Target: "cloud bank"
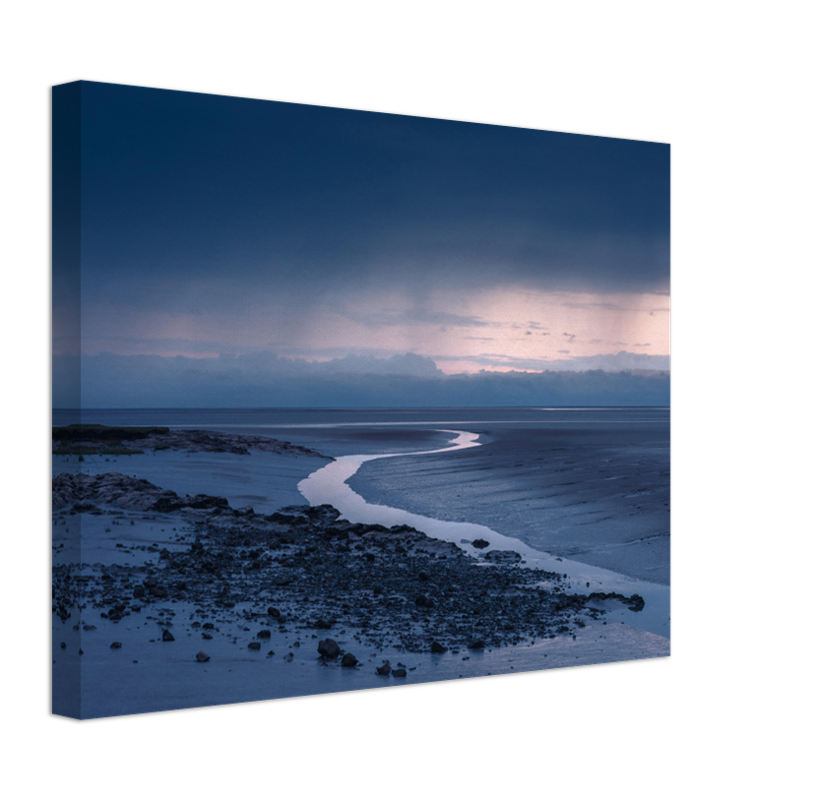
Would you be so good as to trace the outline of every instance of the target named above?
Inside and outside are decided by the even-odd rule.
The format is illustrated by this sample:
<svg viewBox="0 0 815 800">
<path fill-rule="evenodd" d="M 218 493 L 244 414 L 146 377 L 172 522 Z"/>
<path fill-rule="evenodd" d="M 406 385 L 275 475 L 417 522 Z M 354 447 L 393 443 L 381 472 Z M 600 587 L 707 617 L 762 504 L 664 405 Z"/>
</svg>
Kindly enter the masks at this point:
<svg viewBox="0 0 815 800">
<path fill-rule="evenodd" d="M 430 358 L 407 353 L 386 359 L 353 356 L 321 362 L 286 359 L 270 353 L 256 353 L 248 356 L 209 358 L 101 355 L 81 357 L 68 355 L 54 356 L 54 408 L 119 408 L 356 407 L 529 406 L 669 406 L 670 378 L 668 372 L 609 372 L 599 369 L 535 373 L 482 371 L 476 374 L 445 375 Z"/>
</svg>

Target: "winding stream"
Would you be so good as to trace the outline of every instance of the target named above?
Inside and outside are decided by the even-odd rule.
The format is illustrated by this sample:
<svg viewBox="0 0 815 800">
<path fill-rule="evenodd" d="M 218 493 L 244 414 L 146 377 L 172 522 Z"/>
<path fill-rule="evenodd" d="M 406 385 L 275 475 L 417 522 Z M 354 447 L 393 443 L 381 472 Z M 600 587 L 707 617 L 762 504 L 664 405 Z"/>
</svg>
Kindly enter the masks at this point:
<svg viewBox="0 0 815 800">
<path fill-rule="evenodd" d="M 436 454 L 479 446 L 478 434 L 457 430 L 442 430 L 455 436 L 447 447 L 432 450 L 368 455 L 353 455 L 343 456 L 317 470 L 299 483 L 297 488 L 310 505 L 331 505 L 340 511 L 342 517 L 354 523 L 379 524 L 388 527 L 406 524 L 434 538 L 452 542 L 475 557 L 490 550 L 512 550 L 520 554 L 526 567 L 566 574 L 573 592 L 588 593 L 594 591 L 641 595 L 645 601 L 645 608 L 638 613 L 623 609 L 607 612 L 606 619 L 622 622 L 670 638 L 670 587 L 640 580 L 604 569 L 565 559 L 534 549 L 517 539 L 503 535 L 485 526 L 473 523 L 444 521 L 412 513 L 402 509 L 369 503 L 346 483 L 364 463 L 377 459 Z M 491 545 L 482 551 L 473 547 L 472 542 L 479 538 L 487 540 Z"/>
</svg>

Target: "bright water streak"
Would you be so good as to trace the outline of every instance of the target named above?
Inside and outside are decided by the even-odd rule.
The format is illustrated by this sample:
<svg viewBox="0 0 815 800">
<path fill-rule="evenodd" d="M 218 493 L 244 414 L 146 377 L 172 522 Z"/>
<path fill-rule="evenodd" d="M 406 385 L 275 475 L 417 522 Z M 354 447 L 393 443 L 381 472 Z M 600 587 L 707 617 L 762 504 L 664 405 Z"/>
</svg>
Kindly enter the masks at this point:
<svg viewBox="0 0 815 800">
<path fill-rule="evenodd" d="M 474 557 L 490 550 L 512 550 L 520 554 L 526 566 L 567 575 L 573 591 L 581 593 L 600 592 L 618 592 L 625 595 L 640 594 L 645 601 L 645 608 L 639 612 L 624 610 L 609 612 L 605 618 L 622 622 L 670 638 L 670 620 L 669 587 L 640 580 L 604 569 L 558 557 L 532 548 L 519 540 L 501 534 L 485 526 L 473 523 L 443 521 L 388 506 L 371 504 L 351 489 L 347 482 L 365 462 L 383 458 L 437 454 L 479 446 L 478 434 L 455 430 L 444 430 L 456 436 L 448 447 L 419 452 L 343 456 L 314 472 L 298 484 L 298 489 L 311 506 L 330 505 L 337 509 L 345 519 L 353 523 L 378 524 L 388 527 L 408 525 L 433 538 L 453 542 Z M 473 547 L 472 542 L 479 538 L 487 540 L 491 545 L 482 552 Z"/>
</svg>

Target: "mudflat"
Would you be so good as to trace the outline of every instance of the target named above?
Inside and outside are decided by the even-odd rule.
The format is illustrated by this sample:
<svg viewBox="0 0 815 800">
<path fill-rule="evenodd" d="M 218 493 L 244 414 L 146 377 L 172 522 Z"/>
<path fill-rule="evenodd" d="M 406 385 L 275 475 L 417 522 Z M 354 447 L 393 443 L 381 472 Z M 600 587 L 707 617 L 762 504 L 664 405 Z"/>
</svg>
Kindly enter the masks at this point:
<svg viewBox="0 0 815 800">
<path fill-rule="evenodd" d="M 549 553 L 656 583 L 670 584 L 670 472 L 668 419 L 639 421 L 634 418 L 626 421 L 553 425 L 541 424 L 505 424 L 471 425 L 466 429 L 479 432 L 483 446 L 451 453 L 379 460 L 366 463 L 351 480 L 349 485 L 371 503 L 390 505 L 444 520 L 477 522 Z"/>
<path fill-rule="evenodd" d="M 517 552 L 486 550 L 473 554 L 411 528 L 345 522 L 331 507 L 280 506 L 296 496 L 298 478 L 331 460 L 300 445 L 269 449 L 249 436 L 221 441 L 214 432 L 203 450 L 188 450 L 189 437 L 177 437 L 175 450 L 155 450 L 132 455 L 94 453 L 67 465 L 65 455 L 54 456 L 53 680 L 56 712 L 84 718 L 381 686 L 668 655 L 668 639 L 634 627 L 644 602 L 640 596 L 574 589 L 562 574 L 526 567 Z M 450 438 L 438 429 L 403 432 L 349 431 L 323 436 L 328 450 L 374 446 L 406 448 Z"/>
</svg>

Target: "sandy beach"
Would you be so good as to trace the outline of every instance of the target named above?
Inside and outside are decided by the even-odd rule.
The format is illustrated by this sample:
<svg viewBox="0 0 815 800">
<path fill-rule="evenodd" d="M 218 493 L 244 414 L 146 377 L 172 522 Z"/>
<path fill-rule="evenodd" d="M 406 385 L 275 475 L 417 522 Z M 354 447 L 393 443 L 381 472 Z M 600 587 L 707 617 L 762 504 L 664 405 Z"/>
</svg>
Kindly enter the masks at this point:
<svg viewBox="0 0 815 800">
<path fill-rule="evenodd" d="M 552 560 L 537 564 L 520 538 L 516 540 L 524 557 L 494 542 L 481 550 L 469 540 L 445 541 L 408 526 L 394 528 L 343 521 L 333 509 L 310 510 L 296 485 L 332 461 L 352 452 L 400 454 L 368 463 L 373 477 L 362 477 L 367 500 L 381 502 L 377 470 L 426 461 L 418 476 L 424 481 L 449 459 L 448 485 L 473 464 L 460 460 L 487 447 L 421 456 L 403 453 L 441 448 L 452 439 L 449 432 L 423 427 L 358 426 L 289 429 L 292 452 L 221 452 L 174 449 L 149 450 L 136 455 L 86 454 L 78 466 L 75 456 L 54 455 L 54 688 L 66 701 L 54 711 L 85 718 L 452 679 L 668 655 L 669 641 L 654 624 L 639 627 L 631 595 L 580 585 Z M 402 495 L 403 507 L 418 503 L 415 476 Z M 475 502 L 467 516 L 492 521 Z M 338 653 L 325 657 L 325 641 L 333 642 Z M 81 698 L 71 688 L 85 685 Z M 347 653 L 355 663 L 341 666 Z M 484 442 L 498 437 L 480 432 Z"/>
</svg>

